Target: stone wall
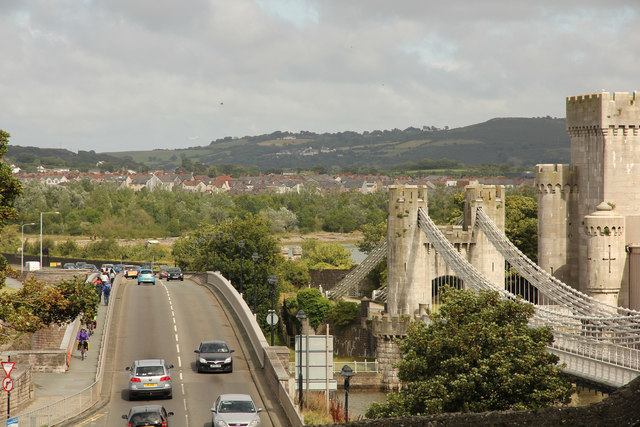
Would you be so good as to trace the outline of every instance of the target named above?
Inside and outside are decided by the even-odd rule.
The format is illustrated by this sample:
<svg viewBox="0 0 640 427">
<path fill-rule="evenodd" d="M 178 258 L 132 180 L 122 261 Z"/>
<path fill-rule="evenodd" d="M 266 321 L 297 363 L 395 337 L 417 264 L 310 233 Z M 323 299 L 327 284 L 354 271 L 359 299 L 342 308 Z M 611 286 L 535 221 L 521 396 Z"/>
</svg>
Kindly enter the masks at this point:
<svg viewBox="0 0 640 427">
<path fill-rule="evenodd" d="M 31 346 L 32 350 L 59 349 L 63 340 L 66 331 L 67 325 L 60 326 L 55 324 L 39 330 L 33 333 L 31 341 Z"/>
<path fill-rule="evenodd" d="M 554 426 L 558 425 L 577 426 L 631 426 L 640 424 L 640 406 L 637 402 L 640 395 L 640 376 L 637 379 L 612 393 L 609 397 L 597 403 L 582 407 L 551 407 L 538 410 L 526 411 L 499 411 L 479 413 L 450 413 L 427 416 L 423 416 L 354 421 L 348 424 L 352 427 L 360 427 L 387 426 L 391 427 L 456 426 L 466 427 L 489 426 Z"/>
<path fill-rule="evenodd" d="M 28 404 L 34 393 L 32 383 L 32 373 L 30 365 L 20 364 L 19 366 L 17 363 L 11 373 L 11 377 L 13 381 L 14 388 L 11 392 L 11 405 L 10 409 L 12 414 L 16 414 Z M 3 414 L 6 414 L 8 395 L 3 389 L 0 393 L 0 407 Z M 2 361 L 7 361 L 7 357 L 2 357 Z M 1 378 L 4 378 L 4 372 L 1 372 Z"/>
</svg>

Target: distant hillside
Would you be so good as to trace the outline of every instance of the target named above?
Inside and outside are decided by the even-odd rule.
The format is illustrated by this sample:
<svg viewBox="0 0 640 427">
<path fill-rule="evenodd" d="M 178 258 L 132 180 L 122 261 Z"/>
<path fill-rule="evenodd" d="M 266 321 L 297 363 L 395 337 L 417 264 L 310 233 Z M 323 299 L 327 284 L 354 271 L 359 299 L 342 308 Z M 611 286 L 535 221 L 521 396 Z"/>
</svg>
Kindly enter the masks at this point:
<svg viewBox="0 0 640 427">
<path fill-rule="evenodd" d="M 47 168 L 67 168 L 71 170 L 85 171 L 98 169 L 110 171 L 125 169 L 137 170 L 146 169 L 146 166 L 135 162 L 129 159 L 103 154 L 99 154 L 92 151 L 81 151 L 75 153 L 65 149 L 57 149 L 30 147 L 22 147 L 9 144 L 7 153 L 4 160 L 7 164 L 14 164 L 24 170 L 31 171 L 35 171 L 38 166 L 43 166 Z"/>
<path fill-rule="evenodd" d="M 106 154 L 146 164 L 150 169 L 163 168 L 170 170 L 180 166 L 183 157 L 208 165 L 227 164 L 246 166 L 256 165 L 262 168 L 310 168 L 319 164 L 326 166 L 372 166 L 388 168 L 401 163 L 414 162 L 427 158 L 434 160 L 446 158 L 470 165 L 491 164 L 506 164 L 527 166 L 539 163 L 568 163 L 570 141 L 567 133 L 565 119 L 548 118 L 500 118 L 461 128 L 440 130 L 409 128 L 359 133 L 351 131 L 319 134 L 303 131 L 299 133 L 277 132 L 267 135 L 238 138 L 229 137 L 213 141 L 207 146 L 167 150 L 116 152 Z"/>
</svg>

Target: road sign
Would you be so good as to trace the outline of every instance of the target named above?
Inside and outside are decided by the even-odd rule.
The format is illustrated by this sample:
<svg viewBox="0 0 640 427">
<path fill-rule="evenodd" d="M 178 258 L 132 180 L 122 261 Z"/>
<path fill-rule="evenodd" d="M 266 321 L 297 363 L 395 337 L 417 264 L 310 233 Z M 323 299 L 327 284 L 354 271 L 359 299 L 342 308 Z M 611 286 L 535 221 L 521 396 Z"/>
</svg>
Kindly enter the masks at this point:
<svg viewBox="0 0 640 427">
<path fill-rule="evenodd" d="M 5 391 L 9 392 L 12 391 L 14 385 L 13 380 L 9 377 L 5 377 L 2 384 Z"/>
<path fill-rule="evenodd" d="M 274 326 L 278 323 L 279 319 L 276 313 L 269 313 L 267 316 L 267 323 L 272 326 Z"/>
<path fill-rule="evenodd" d="M 5 372 L 6 376 L 10 376 L 11 372 L 13 369 L 15 365 L 15 362 L 6 362 L 4 361 L 0 363 L 2 363 L 2 367 Z"/>
<path fill-rule="evenodd" d="M 7 427 L 19 427 L 19 421 L 18 417 L 13 417 L 15 418 L 8 419 L 7 422 Z"/>
</svg>

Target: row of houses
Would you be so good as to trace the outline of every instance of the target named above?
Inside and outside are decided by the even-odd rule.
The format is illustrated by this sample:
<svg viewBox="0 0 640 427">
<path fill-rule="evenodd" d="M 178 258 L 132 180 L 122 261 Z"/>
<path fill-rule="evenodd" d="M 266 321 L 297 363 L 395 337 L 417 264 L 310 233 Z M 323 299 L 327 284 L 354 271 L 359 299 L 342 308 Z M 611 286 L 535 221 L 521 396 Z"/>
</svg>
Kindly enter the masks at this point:
<svg viewBox="0 0 640 427">
<path fill-rule="evenodd" d="M 471 177 L 460 179 L 455 179 L 445 176 L 432 176 L 419 178 L 403 177 L 392 177 L 381 175 L 366 175 L 344 174 L 337 175 L 319 174 L 300 174 L 290 173 L 248 176 L 236 178 L 226 175 L 214 177 L 184 173 L 171 173 L 158 171 L 153 173 L 111 173 L 91 172 L 87 173 L 73 172 L 47 171 L 29 174 L 19 172 L 13 175 L 24 182 L 39 182 L 46 185 L 65 185 L 72 182 L 86 179 L 102 183 L 114 183 L 120 189 L 128 188 L 138 192 L 144 189 L 148 191 L 184 191 L 194 193 L 206 193 L 253 194 L 299 192 L 304 188 L 314 188 L 321 193 L 355 191 L 367 194 L 386 189 L 391 184 L 407 184 L 426 185 L 433 189 L 440 184 L 449 187 L 462 187 L 474 183 L 503 185 L 508 188 L 534 184 L 531 177 L 518 177 L 514 178 L 496 177 L 487 178 Z"/>
</svg>

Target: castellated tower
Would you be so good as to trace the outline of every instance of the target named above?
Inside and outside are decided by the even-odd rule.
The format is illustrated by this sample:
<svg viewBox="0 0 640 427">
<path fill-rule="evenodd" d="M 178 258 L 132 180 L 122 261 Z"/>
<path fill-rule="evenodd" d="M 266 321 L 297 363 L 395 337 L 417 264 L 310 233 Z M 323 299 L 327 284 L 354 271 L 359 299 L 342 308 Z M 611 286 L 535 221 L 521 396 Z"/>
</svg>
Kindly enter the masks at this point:
<svg viewBox="0 0 640 427">
<path fill-rule="evenodd" d="M 624 237 L 624 217 L 613 213 L 611 205 L 604 202 L 597 206 L 597 211 L 584 217 L 584 231 L 587 241 L 587 292 L 595 298 L 610 305 L 617 306 L 621 285 L 623 280 L 626 255 Z"/>
<path fill-rule="evenodd" d="M 577 240 L 572 240 L 571 220 L 570 213 L 575 208 L 575 204 L 577 191 L 574 191 L 575 169 L 568 165 L 556 164 L 537 165 L 536 184 L 538 195 L 538 264 L 557 278 L 565 283 L 573 285 L 577 283 L 576 257 L 577 247 Z"/>
<path fill-rule="evenodd" d="M 603 284 L 590 283 L 595 279 L 595 266 L 588 263 L 601 262 L 603 271 L 609 271 L 610 260 L 590 258 L 588 251 L 594 250 L 591 231 L 586 232 L 585 223 L 600 204 L 605 201 L 614 207 L 616 215 L 623 217 L 622 235 L 618 236 L 626 245 L 640 244 L 640 92 L 627 93 L 616 92 L 567 97 L 566 103 L 567 130 L 571 138 L 571 165 L 567 174 L 565 165 L 553 165 L 558 171 L 558 178 L 549 175 L 549 165 L 539 165 L 536 179 L 539 193 L 539 265 L 580 290 L 601 299 L 603 293 L 595 291 Z M 617 305 L 629 306 L 629 276 L 611 270 L 619 291 Z M 619 257 L 611 267 L 625 269 L 627 258 L 623 252 L 624 264 Z M 549 190 L 549 185 L 554 186 L 555 181 L 565 190 L 559 194 Z M 563 256 L 560 252 L 568 239 L 567 253 Z M 567 217 L 565 225 L 561 225 L 563 216 Z M 607 291 L 610 296 L 615 293 Z"/>
<path fill-rule="evenodd" d="M 388 187 L 388 221 L 387 238 L 389 243 L 388 250 L 388 292 L 387 305 L 388 313 L 392 315 L 411 315 L 416 314 L 420 303 L 431 304 L 431 284 L 428 272 L 426 245 L 426 237 L 417 225 L 418 208 L 422 208 L 428 212 L 427 199 L 427 187 L 423 185 L 411 185 L 401 186 L 393 185 Z"/>
<path fill-rule="evenodd" d="M 467 230 L 472 230 L 471 240 L 473 244 L 470 248 L 469 261 L 498 287 L 504 290 L 505 274 L 505 259 L 479 228 L 475 226 L 476 209 L 480 206 L 500 230 L 504 231 L 505 223 L 505 195 L 503 186 L 487 185 L 478 185 L 468 185 L 465 189 L 464 226 Z"/>
</svg>

